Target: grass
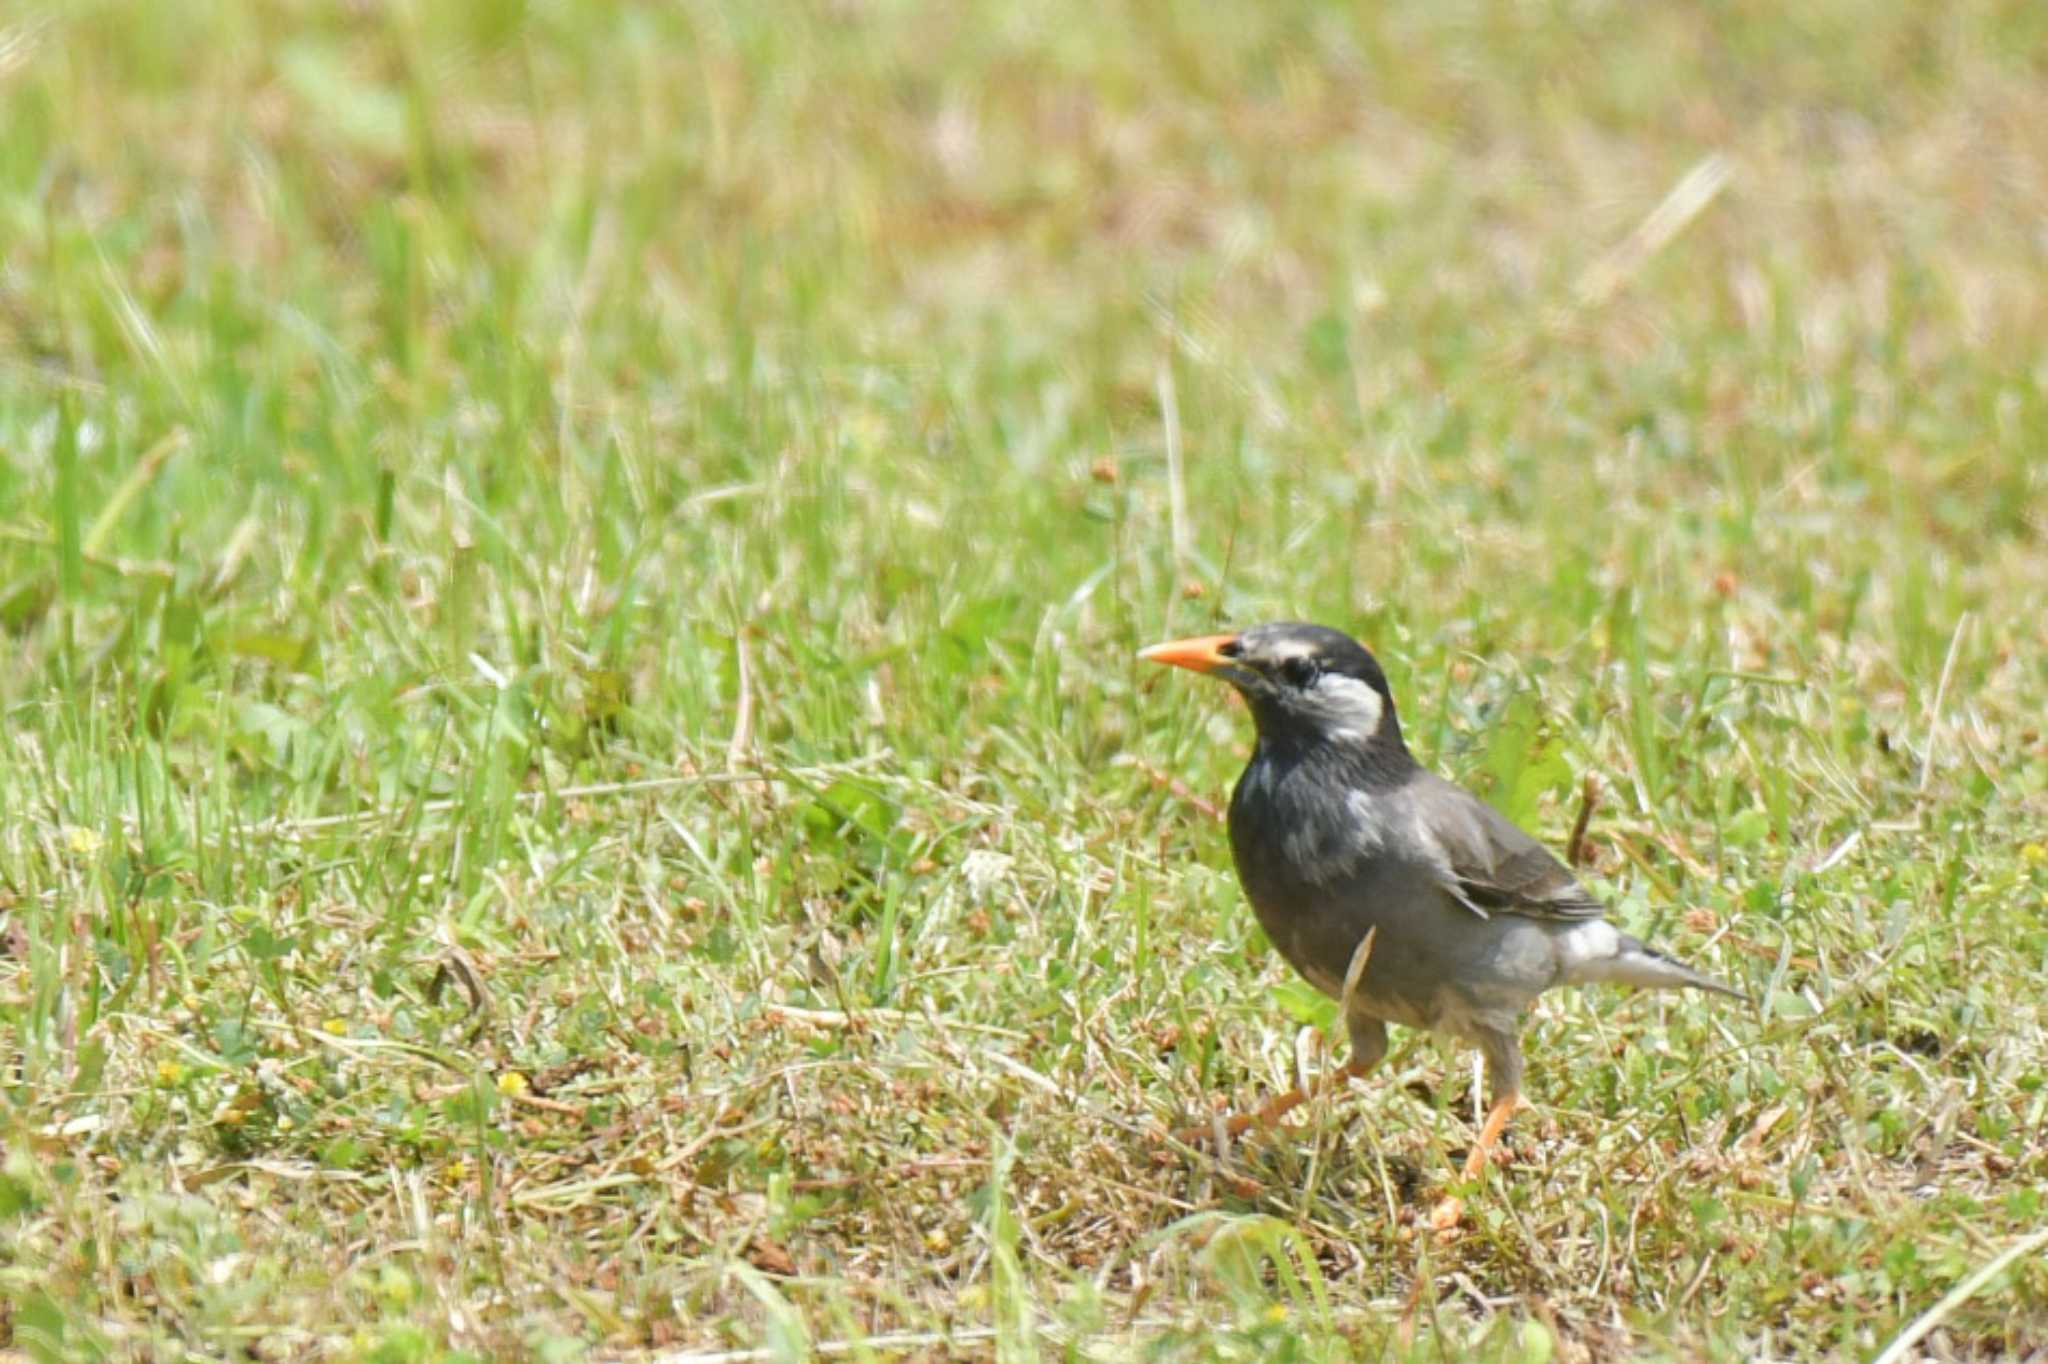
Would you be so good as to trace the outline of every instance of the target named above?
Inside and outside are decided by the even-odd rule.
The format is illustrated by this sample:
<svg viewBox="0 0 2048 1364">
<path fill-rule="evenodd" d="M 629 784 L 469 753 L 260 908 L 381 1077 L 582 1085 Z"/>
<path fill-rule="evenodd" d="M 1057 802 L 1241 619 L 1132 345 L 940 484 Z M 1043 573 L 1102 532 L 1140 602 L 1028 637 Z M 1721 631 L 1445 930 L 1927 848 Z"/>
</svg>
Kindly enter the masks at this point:
<svg viewBox="0 0 2048 1364">
<path fill-rule="evenodd" d="M 2048 1086 L 2047 620 L 2048 34 L 2039 5 L 1197 5 L 304 4 L 78 4 L 13 12 L 0 41 L 0 1017 L 5 1017 L 0 1348 L 9 1359 L 1593 1358 L 2012 1357 L 2048 1342 Z M 1471 1133 L 1468 1058 L 1427 1040 L 1287 1130 L 1211 1158 L 1157 1134 L 1336 1062 L 1330 1006 L 1294 984 L 1244 911 L 1214 819 L 1248 735 L 1221 691 L 1143 670 L 1133 650 L 1176 633 L 1279 616 L 1345 624 L 1381 652 L 1419 751 L 1564 845 L 1584 777 L 1599 782 L 1589 873 L 1625 922 L 1757 993 L 1759 1008 L 1603 991 L 1545 999 L 1526 1030 L 1537 1110 L 1451 1243 L 1415 1231 Z"/>
</svg>

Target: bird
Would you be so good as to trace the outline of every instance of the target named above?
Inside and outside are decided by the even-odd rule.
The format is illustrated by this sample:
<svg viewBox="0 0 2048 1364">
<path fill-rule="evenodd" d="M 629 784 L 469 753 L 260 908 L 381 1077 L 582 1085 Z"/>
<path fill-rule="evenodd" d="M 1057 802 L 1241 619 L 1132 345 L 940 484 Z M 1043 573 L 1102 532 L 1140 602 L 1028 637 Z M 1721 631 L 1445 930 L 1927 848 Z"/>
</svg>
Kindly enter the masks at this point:
<svg viewBox="0 0 2048 1364">
<path fill-rule="evenodd" d="M 1492 805 L 1420 764 L 1406 744 L 1387 675 L 1369 649 L 1338 629 L 1296 621 L 1152 645 L 1137 656 L 1221 679 L 1243 696 L 1256 728 L 1255 746 L 1227 807 L 1229 839 L 1239 883 L 1265 933 L 1293 968 L 1316 989 L 1340 1001 L 1351 1052 L 1338 1077 L 1364 1077 L 1385 1057 L 1389 1023 L 1450 1035 L 1476 1047 L 1485 1061 L 1490 1107 L 1463 1171 L 1467 1184 L 1478 1178 L 1522 1098 L 1524 1059 L 1518 1036 L 1521 1015 L 1540 994 L 1557 986 L 1602 982 L 1658 989 L 1696 989 L 1746 999 L 1745 994 L 1618 929 L 1569 868 Z M 1300 1088 L 1231 1123 L 1233 1132 L 1273 1121 L 1309 1096 Z M 1457 1225 L 1463 1206 L 1454 1196 L 1439 1203 L 1430 1220 L 1441 1231 Z"/>
</svg>

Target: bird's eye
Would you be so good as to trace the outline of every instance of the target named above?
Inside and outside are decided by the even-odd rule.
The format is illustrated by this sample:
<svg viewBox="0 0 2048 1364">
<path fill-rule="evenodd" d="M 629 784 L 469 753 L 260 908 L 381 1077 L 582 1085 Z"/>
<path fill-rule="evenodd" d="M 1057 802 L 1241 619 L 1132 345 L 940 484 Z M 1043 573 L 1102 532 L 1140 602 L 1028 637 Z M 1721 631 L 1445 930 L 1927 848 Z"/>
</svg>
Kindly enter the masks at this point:
<svg viewBox="0 0 2048 1364">
<path fill-rule="evenodd" d="M 1299 689 L 1305 689 L 1313 685 L 1319 675 L 1320 670 L 1314 660 L 1300 655 L 1285 659 L 1280 666 L 1280 671 L 1283 678 L 1289 685 Z"/>
</svg>

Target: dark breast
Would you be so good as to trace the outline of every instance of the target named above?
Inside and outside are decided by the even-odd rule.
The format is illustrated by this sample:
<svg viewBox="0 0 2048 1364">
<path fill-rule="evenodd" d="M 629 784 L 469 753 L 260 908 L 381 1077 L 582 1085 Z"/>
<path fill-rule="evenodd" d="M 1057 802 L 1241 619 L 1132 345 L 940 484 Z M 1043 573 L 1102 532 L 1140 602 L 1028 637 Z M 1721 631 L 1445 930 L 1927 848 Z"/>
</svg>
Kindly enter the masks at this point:
<svg viewBox="0 0 2048 1364">
<path fill-rule="evenodd" d="M 1440 1006 L 1436 988 L 1453 962 L 1475 948 L 1460 917 L 1482 922 L 1451 903 L 1434 870 L 1387 830 L 1369 821 L 1369 799 L 1339 773 L 1318 772 L 1313 767 L 1260 762 L 1256 756 L 1234 792 L 1230 814 L 1231 843 L 1240 882 L 1264 931 L 1289 963 L 1316 988 L 1337 997 L 1357 946 L 1369 929 L 1378 930 L 1358 1000 L 1366 1012 L 1395 1021 L 1432 1026 Z"/>
<path fill-rule="evenodd" d="M 1359 877 L 1378 861 L 1378 837 L 1361 823 L 1342 776 L 1306 763 L 1284 763 L 1256 754 L 1233 792 L 1229 821 L 1232 849 L 1239 880 L 1264 930 L 1291 964 L 1321 989 L 1335 991 L 1331 981 L 1341 983 L 1352 953 L 1373 918 L 1359 894 Z"/>
</svg>

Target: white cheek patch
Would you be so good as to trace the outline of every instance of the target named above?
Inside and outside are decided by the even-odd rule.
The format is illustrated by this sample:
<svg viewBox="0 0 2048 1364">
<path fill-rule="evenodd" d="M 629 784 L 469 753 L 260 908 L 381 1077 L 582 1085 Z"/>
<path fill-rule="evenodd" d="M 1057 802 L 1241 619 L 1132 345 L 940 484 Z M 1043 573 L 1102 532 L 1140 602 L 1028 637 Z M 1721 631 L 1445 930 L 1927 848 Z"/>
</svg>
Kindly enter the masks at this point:
<svg viewBox="0 0 2048 1364">
<path fill-rule="evenodd" d="M 1371 737 L 1379 728 L 1384 703 L 1378 692 L 1365 682 L 1342 674 L 1327 673 L 1318 679 L 1310 694 L 1316 706 L 1330 721 L 1331 736 L 1362 741 Z"/>
</svg>

